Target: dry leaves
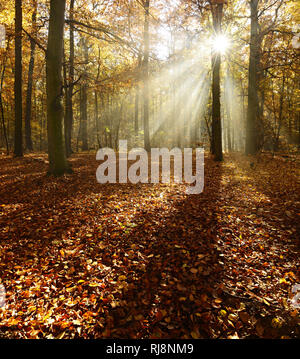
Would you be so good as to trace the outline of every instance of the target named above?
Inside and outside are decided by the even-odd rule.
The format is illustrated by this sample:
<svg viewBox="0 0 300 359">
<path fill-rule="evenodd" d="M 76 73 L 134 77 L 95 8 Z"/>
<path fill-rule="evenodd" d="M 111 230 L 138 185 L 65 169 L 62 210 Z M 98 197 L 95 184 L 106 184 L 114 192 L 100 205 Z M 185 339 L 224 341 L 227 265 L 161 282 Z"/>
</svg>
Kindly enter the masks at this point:
<svg viewBox="0 0 300 359">
<path fill-rule="evenodd" d="M 95 181 L 96 162 L 93 155 L 75 155 L 72 160 L 74 174 L 58 178 L 46 177 L 46 164 L 34 160 L 34 156 L 27 156 L 23 159 L 12 159 L 5 156 L 0 157 L 0 199 L 0 279 L 6 290 L 6 306 L 0 310 L 0 336 L 20 338 L 206 338 L 299 337 L 298 311 L 290 305 L 293 284 L 299 283 L 298 271 L 299 190 L 297 162 L 281 162 L 263 156 L 254 170 L 249 167 L 249 159 L 239 155 L 229 156 L 223 164 L 217 164 L 206 157 L 205 172 L 205 188 L 203 194 L 192 196 L 185 195 L 185 186 L 176 184 L 100 185 Z"/>
</svg>

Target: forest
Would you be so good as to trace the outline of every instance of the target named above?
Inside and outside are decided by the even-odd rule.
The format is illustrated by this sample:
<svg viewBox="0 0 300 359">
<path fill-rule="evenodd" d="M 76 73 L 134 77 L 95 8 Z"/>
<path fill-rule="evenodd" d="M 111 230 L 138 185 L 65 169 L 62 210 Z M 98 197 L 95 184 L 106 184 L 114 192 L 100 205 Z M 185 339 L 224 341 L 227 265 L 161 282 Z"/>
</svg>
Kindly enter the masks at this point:
<svg viewBox="0 0 300 359">
<path fill-rule="evenodd" d="M 295 0 L 0 0 L 0 339 L 300 339 L 300 280 L 299 276 L 300 208 L 300 3 Z"/>
</svg>

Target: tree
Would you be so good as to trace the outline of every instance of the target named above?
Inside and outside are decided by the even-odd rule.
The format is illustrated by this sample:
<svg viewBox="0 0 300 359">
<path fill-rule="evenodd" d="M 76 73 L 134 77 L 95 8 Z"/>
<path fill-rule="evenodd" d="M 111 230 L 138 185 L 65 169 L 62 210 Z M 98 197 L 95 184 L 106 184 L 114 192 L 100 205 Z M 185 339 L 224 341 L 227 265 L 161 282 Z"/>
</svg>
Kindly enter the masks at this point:
<svg viewBox="0 0 300 359">
<path fill-rule="evenodd" d="M 138 64 L 136 69 L 137 75 L 137 79 L 135 89 L 135 98 L 134 102 L 135 102 L 134 121 L 134 127 L 136 137 L 138 135 L 139 125 L 139 111 L 140 93 L 139 81 L 140 77 L 141 59 L 141 55 L 139 55 L 138 58 Z"/>
<path fill-rule="evenodd" d="M 65 138 L 66 154 L 68 158 L 72 153 L 71 139 L 72 139 L 73 115 L 73 100 L 74 78 L 74 26 L 72 21 L 74 20 L 74 4 L 75 0 L 71 0 L 70 3 L 69 13 L 70 23 L 70 31 L 69 35 L 70 39 L 70 44 L 69 67 L 69 84 L 66 90 L 66 113 L 64 125 L 65 134 Z"/>
<path fill-rule="evenodd" d="M 7 62 L 6 64 L 7 56 L 5 56 L 3 62 L 3 66 L 0 81 L 0 104 L 1 118 L 3 133 L 4 138 L 6 147 L 7 155 L 9 154 L 9 145 L 7 131 L 5 123 L 4 112 L 4 108 L 3 104 L 2 95 L 4 79 L 6 68 Z M 10 43 L 10 37 L 7 42 L 7 46 L 5 54 L 7 55 L 9 51 Z"/>
<path fill-rule="evenodd" d="M 250 0 L 251 18 L 251 24 L 250 47 L 249 69 L 248 76 L 248 104 L 247 115 L 246 138 L 246 146 L 245 150 L 246 154 L 256 154 L 258 149 L 257 142 L 256 130 L 257 126 L 257 120 L 259 108 L 258 93 L 258 76 L 259 54 L 259 34 L 258 11 L 258 0 Z"/>
<path fill-rule="evenodd" d="M 62 71 L 63 44 L 65 4 L 66 0 L 50 0 L 50 14 L 48 40 L 46 62 L 46 84 L 47 98 L 48 144 L 49 166 L 49 173 L 55 175 L 61 175 L 69 171 L 70 169 L 66 159 L 62 125 L 63 117 L 62 94 L 63 96 Z"/>
<path fill-rule="evenodd" d="M 214 51 L 212 58 L 212 123 L 212 152 L 214 155 L 216 161 L 223 161 L 222 142 L 222 130 L 221 121 L 220 98 L 220 79 L 221 57 L 221 53 L 218 51 Z M 223 5 L 225 1 L 219 0 L 215 0 L 211 2 L 211 8 L 213 19 L 213 25 L 215 37 L 221 35 L 221 27 L 223 11 Z"/>
<path fill-rule="evenodd" d="M 84 55 L 84 64 L 85 62 L 83 73 L 83 82 L 81 86 L 81 130 L 82 148 L 83 152 L 88 150 L 88 74 L 87 70 L 89 61 L 89 55 L 88 51 L 89 49 L 88 45 L 87 40 L 86 38 L 82 37 L 81 42 Z"/>
<path fill-rule="evenodd" d="M 147 151 L 150 151 L 151 147 L 150 143 L 149 122 L 149 16 L 150 0 L 145 0 L 144 3 L 145 14 L 144 27 L 144 47 L 143 70 L 143 80 L 144 114 L 144 146 Z"/>
<path fill-rule="evenodd" d="M 15 134 L 14 151 L 14 155 L 17 157 L 23 156 L 22 130 L 22 0 L 15 0 L 15 69 L 14 92 L 15 120 Z"/>
<path fill-rule="evenodd" d="M 32 102 L 32 94 L 33 76 L 35 57 L 35 50 L 36 44 L 34 40 L 30 37 L 30 58 L 28 72 L 27 92 L 26 99 L 25 124 L 25 145 L 28 150 L 32 151 L 33 147 L 31 135 L 31 124 Z M 34 6 L 32 17 L 32 26 L 34 30 L 36 26 L 37 6 L 37 0 L 33 0 Z"/>
</svg>

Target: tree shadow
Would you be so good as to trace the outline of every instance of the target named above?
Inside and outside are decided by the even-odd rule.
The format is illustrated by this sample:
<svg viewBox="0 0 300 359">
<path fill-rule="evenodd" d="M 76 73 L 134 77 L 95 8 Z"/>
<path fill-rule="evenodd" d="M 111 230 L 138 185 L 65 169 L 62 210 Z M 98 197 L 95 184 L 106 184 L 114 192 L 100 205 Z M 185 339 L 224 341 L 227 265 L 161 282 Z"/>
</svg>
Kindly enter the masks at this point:
<svg viewBox="0 0 300 359">
<path fill-rule="evenodd" d="M 126 241 L 122 241 L 122 250 L 130 256 L 134 255 L 137 261 L 142 261 L 144 265 L 138 266 L 128 290 L 124 291 L 122 300 L 124 305 L 120 308 L 112 309 L 111 314 L 112 320 L 109 331 L 105 333 L 106 337 L 127 338 L 205 338 L 217 336 L 209 324 L 214 311 L 220 309 L 220 305 L 215 304 L 215 308 L 211 308 L 211 303 L 218 294 L 218 288 L 222 280 L 222 268 L 218 261 L 220 249 L 218 245 L 218 211 L 221 197 L 220 184 L 224 164 L 214 162 L 209 158 L 205 159 L 205 184 L 203 193 L 196 195 L 182 195 L 186 188 L 181 185 L 176 185 L 175 190 L 170 191 L 166 202 L 169 206 L 160 210 L 150 208 L 146 211 L 141 211 L 131 222 L 136 222 L 143 217 L 143 224 L 136 227 L 130 233 Z"/>
</svg>

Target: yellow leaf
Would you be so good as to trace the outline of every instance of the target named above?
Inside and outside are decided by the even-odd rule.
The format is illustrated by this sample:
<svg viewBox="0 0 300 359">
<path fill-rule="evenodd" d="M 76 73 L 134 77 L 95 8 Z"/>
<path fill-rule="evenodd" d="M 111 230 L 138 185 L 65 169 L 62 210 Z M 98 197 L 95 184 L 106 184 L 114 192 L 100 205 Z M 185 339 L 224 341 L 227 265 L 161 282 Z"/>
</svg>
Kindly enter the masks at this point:
<svg viewBox="0 0 300 359">
<path fill-rule="evenodd" d="M 235 314 L 231 313 L 230 315 L 229 313 L 228 319 L 233 322 L 235 322 L 238 318 L 239 317 Z"/>
<path fill-rule="evenodd" d="M 36 306 L 29 306 L 28 309 L 29 312 L 33 312 L 36 311 Z"/>
<path fill-rule="evenodd" d="M 220 316 L 225 317 L 227 314 L 228 313 L 224 310 L 220 310 L 220 313 L 219 311 Z"/>
<path fill-rule="evenodd" d="M 89 287 L 97 287 L 100 285 L 98 283 L 92 282 L 93 283 L 89 283 Z"/>
<path fill-rule="evenodd" d="M 44 316 L 43 321 L 45 321 L 52 315 L 52 311 L 51 310 Z"/>
<path fill-rule="evenodd" d="M 69 294 L 70 293 L 76 289 L 76 286 L 72 286 L 74 287 L 67 288 L 66 290 Z"/>
<path fill-rule="evenodd" d="M 271 323 L 273 328 L 280 328 L 282 326 L 282 322 L 281 320 L 277 318 L 273 318 Z"/>
</svg>

